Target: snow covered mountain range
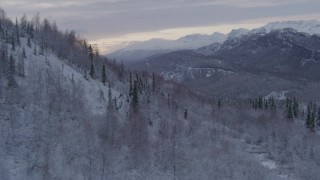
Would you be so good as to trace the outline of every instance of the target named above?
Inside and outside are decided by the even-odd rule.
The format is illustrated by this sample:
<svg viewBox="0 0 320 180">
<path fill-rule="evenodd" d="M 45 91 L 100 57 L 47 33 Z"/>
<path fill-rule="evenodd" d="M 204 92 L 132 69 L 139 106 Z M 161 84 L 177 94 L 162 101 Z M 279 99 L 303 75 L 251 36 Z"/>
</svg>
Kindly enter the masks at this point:
<svg viewBox="0 0 320 180">
<path fill-rule="evenodd" d="M 229 33 L 225 35 L 221 33 L 213 33 L 212 35 L 196 34 L 189 35 L 176 40 L 152 39 L 148 41 L 136 42 L 122 49 L 116 51 L 107 55 L 110 58 L 116 59 L 120 61 L 129 62 L 140 60 L 142 60 L 150 56 L 157 54 L 172 52 L 178 50 L 191 50 L 196 49 L 207 46 L 217 43 L 221 44 L 228 39 L 235 39 L 240 37 L 244 35 L 260 33 L 268 33 L 273 30 L 287 28 L 291 28 L 297 30 L 298 32 L 302 32 L 310 34 L 320 34 L 320 22 L 312 20 L 310 21 L 294 21 L 272 22 L 262 27 L 256 29 L 250 30 L 242 28 L 233 30 Z"/>
<path fill-rule="evenodd" d="M 227 36 L 221 33 L 217 33 L 217 32 L 210 35 L 200 34 L 194 34 L 183 37 L 176 40 L 154 39 L 148 41 L 140 42 L 136 42 L 132 44 L 127 47 L 114 52 L 108 55 L 108 57 L 116 59 L 124 62 L 131 61 L 140 60 L 155 54 L 166 53 L 171 52 L 176 50 L 195 49 L 214 43 L 221 43 L 226 40 Z"/>
</svg>

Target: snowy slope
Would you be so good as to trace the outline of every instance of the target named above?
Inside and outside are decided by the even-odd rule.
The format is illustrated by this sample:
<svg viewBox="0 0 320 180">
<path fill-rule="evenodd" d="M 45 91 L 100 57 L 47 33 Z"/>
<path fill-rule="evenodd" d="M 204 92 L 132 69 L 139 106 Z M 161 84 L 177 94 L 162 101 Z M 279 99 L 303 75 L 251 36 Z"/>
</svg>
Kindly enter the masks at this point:
<svg viewBox="0 0 320 180">
<path fill-rule="evenodd" d="M 228 35 L 228 38 L 238 38 L 244 35 L 260 33 L 268 33 L 274 30 L 282 29 L 287 28 L 291 28 L 296 30 L 299 32 L 307 33 L 312 35 L 315 34 L 320 34 L 320 22 L 313 20 L 309 20 L 311 21 L 288 21 L 272 22 L 262 27 L 251 30 L 241 28 L 232 30 Z"/>
<path fill-rule="evenodd" d="M 234 29 L 229 33 L 228 34 L 228 38 L 237 38 L 247 34 L 251 31 L 250 30 L 242 28 L 238 29 Z"/>
<path fill-rule="evenodd" d="M 266 29 L 266 32 L 269 32 L 276 29 L 291 28 L 297 30 L 298 32 L 302 32 L 310 34 L 320 34 L 320 22 L 313 20 L 309 21 L 291 21 L 275 22 L 269 23 L 265 26 L 260 29 Z"/>
<path fill-rule="evenodd" d="M 48 53 L 48 55 L 33 55 L 33 49 L 26 46 L 26 39 L 22 37 L 22 45 L 26 51 L 27 59 L 25 60 L 26 66 L 26 77 L 29 78 L 28 73 L 34 73 L 34 71 L 44 72 L 49 69 L 55 75 L 59 75 L 61 79 L 61 83 L 66 87 L 71 87 L 73 82 L 81 84 L 84 90 L 85 95 L 84 97 L 86 102 L 86 109 L 90 109 L 93 114 L 97 114 L 101 115 L 105 112 L 108 99 L 107 98 L 108 88 L 98 81 L 92 80 L 85 80 L 84 77 L 83 72 L 75 67 L 70 66 L 61 60 L 53 53 Z M 121 94 L 114 89 L 112 89 L 112 94 L 117 97 Z M 33 72 L 27 72 L 32 69 Z M 37 49 L 41 49 L 38 46 Z M 36 69 L 33 67 L 37 67 Z M 35 44 L 32 45 L 35 46 Z"/>
</svg>

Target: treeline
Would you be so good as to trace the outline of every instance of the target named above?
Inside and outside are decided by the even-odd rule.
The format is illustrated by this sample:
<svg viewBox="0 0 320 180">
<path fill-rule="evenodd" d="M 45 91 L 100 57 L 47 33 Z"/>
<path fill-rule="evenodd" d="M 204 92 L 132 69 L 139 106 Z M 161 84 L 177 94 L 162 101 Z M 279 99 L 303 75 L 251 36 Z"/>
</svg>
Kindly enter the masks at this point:
<svg viewBox="0 0 320 180">
<path fill-rule="evenodd" d="M 292 121 L 293 119 L 298 118 L 305 118 L 305 120 L 306 128 L 313 132 L 318 128 L 320 128 L 320 108 L 319 106 L 315 101 L 308 103 L 306 110 L 307 115 L 305 116 L 305 108 L 302 107 L 296 97 L 290 98 L 286 98 L 286 100 L 285 101 L 281 101 L 277 100 L 273 97 L 265 98 L 261 96 L 258 97 L 250 100 L 249 104 L 250 104 L 252 108 L 257 109 L 284 109 L 284 117 L 287 119 Z"/>
</svg>

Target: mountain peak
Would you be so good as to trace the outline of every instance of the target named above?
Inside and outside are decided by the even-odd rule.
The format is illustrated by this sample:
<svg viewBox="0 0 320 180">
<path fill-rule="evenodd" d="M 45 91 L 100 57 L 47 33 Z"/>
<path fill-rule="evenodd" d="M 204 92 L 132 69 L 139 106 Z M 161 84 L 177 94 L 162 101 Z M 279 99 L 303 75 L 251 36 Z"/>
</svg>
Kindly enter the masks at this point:
<svg viewBox="0 0 320 180">
<path fill-rule="evenodd" d="M 273 30 L 278 29 L 291 28 L 297 30 L 298 32 L 302 32 L 310 34 L 319 34 L 320 32 L 320 22 L 319 22 L 315 20 L 310 20 L 306 21 L 291 21 L 273 22 L 269 23 L 265 26 L 259 29 L 264 29 L 268 32 L 270 32 Z"/>
</svg>

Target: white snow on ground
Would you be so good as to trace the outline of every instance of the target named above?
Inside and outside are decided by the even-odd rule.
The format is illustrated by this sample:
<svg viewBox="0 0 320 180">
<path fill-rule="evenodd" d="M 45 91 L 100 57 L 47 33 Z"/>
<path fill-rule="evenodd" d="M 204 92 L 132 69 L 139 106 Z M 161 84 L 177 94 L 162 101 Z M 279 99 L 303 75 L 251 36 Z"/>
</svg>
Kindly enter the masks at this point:
<svg viewBox="0 0 320 180">
<path fill-rule="evenodd" d="M 267 98 L 273 97 L 278 100 L 285 100 L 286 98 L 286 93 L 290 92 L 287 90 L 285 91 L 278 91 L 280 92 L 274 91 L 270 92 L 267 96 L 264 97 Z"/>
<path fill-rule="evenodd" d="M 259 145 L 247 143 L 246 144 L 248 147 L 247 151 L 248 153 L 253 155 L 256 160 L 263 166 L 273 171 L 276 175 L 277 176 L 282 179 L 292 180 L 296 179 L 291 176 L 290 175 L 283 172 L 281 172 L 281 167 L 277 165 L 277 164 L 263 148 L 263 145 Z M 240 142 L 245 143 L 244 139 Z"/>
<path fill-rule="evenodd" d="M 50 52 L 46 55 L 34 55 L 33 53 L 34 49 L 26 46 L 27 41 L 26 38 L 21 38 L 22 45 L 26 45 L 24 47 L 26 52 L 27 58 L 25 61 L 26 66 L 33 66 L 36 64 L 38 68 L 44 71 L 49 68 L 59 74 L 61 74 L 62 84 L 69 84 L 73 81 L 80 84 L 84 89 L 86 96 L 85 95 L 86 101 L 87 109 L 90 109 L 93 114 L 101 115 L 105 113 L 107 101 L 108 101 L 107 97 L 108 93 L 108 87 L 104 85 L 98 80 L 96 81 L 91 79 L 87 80 L 84 79 L 84 73 L 80 70 L 75 67 L 71 67 L 64 62 L 60 60 L 57 56 Z M 121 94 L 114 89 L 112 87 L 111 89 L 113 97 L 119 97 Z M 32 44 L 33 47 L 36 44 Z M 41 49 L 38 46 L 37 49 Z M 45 60 L 47 57 L 47 63 Z"/>
</svg>

